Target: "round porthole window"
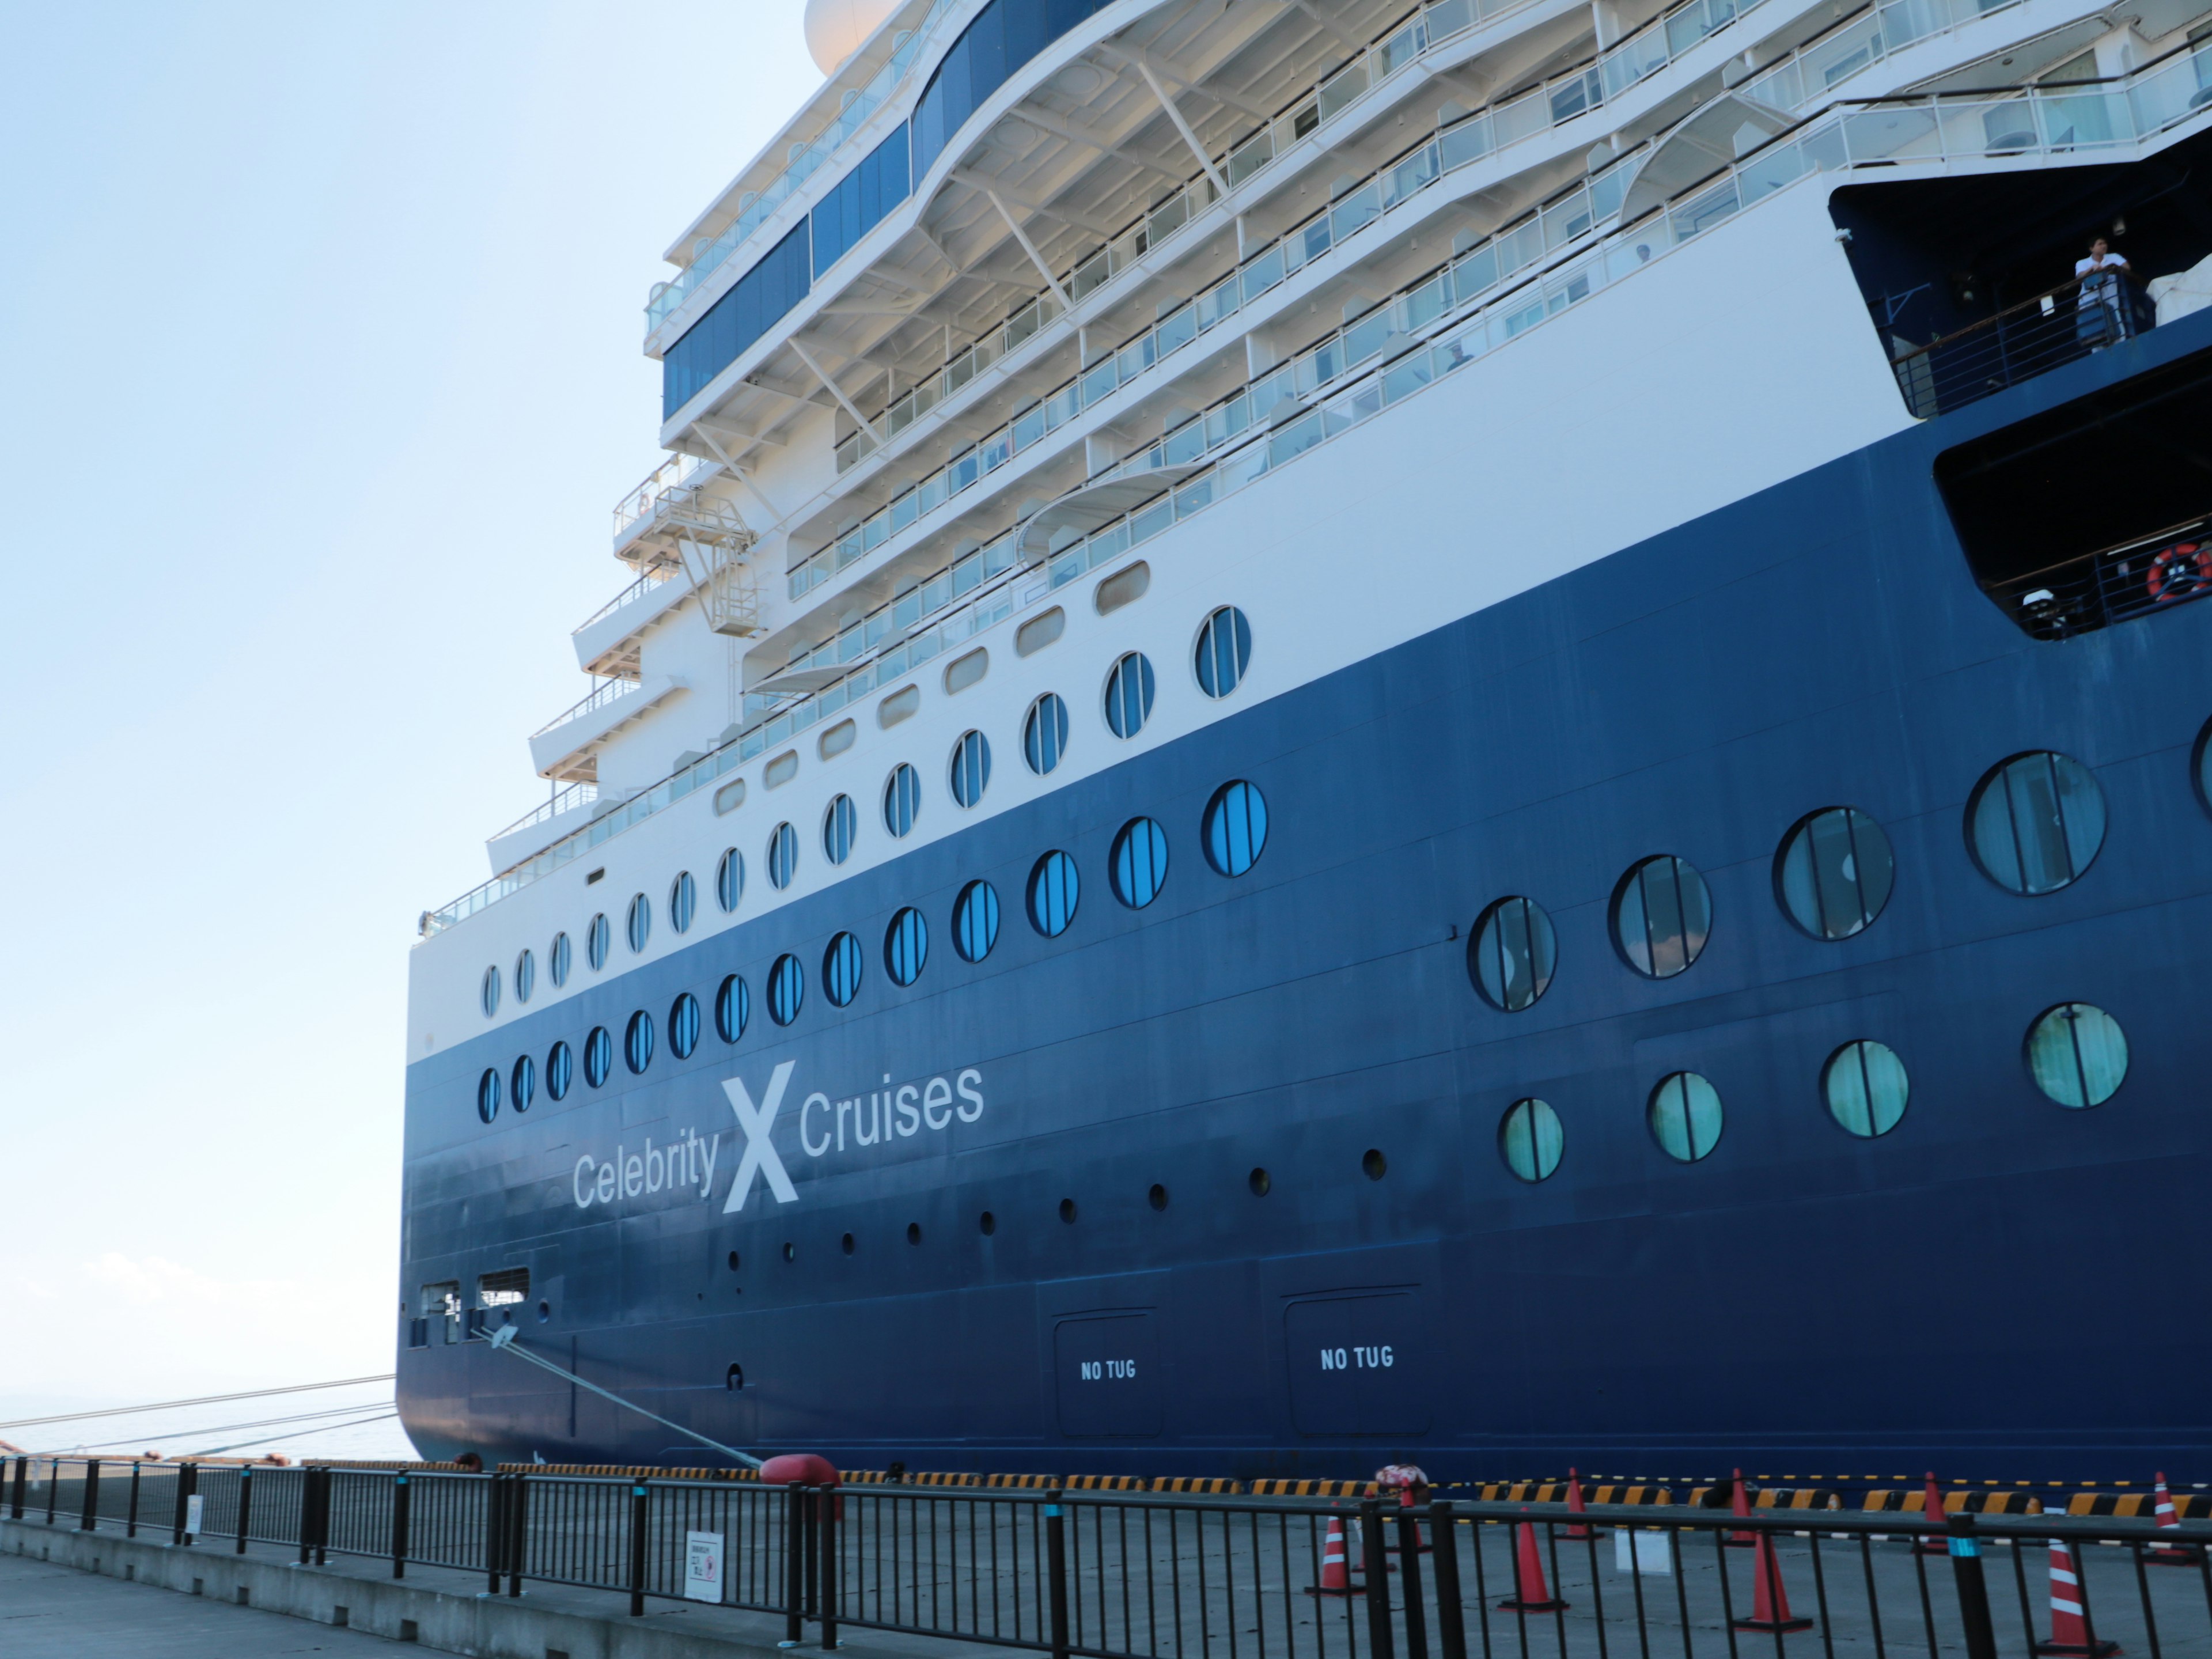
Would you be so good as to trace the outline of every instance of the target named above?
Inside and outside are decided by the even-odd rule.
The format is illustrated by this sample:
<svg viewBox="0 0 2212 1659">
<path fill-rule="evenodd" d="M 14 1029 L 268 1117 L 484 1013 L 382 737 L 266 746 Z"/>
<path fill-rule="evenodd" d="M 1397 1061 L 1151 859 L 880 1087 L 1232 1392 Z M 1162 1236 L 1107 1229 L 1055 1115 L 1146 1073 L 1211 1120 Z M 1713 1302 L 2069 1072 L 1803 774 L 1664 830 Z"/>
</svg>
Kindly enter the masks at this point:
<svg viewBox="0 0 2212 1659">
<path fill-rule="evenodd" d="M 634 896 L 629 905 L 626 921 L 626 936 L 629 947 L 634 954 L 641 952 L 649 940 L 652 926 L 652 911 L 649 899 L 642 892 Z"/>
<path fill-rule="evenodd" d="M 824 855 L 832 865 L 842 865 L 851 854 L 857 829 L 857 811 L 849 796 L 841 793 L 833 798 L 825 811 L 822 836 Z"/>
<path fill-rule="evenodd" d="M 1201 626 L 1194 653 L 1194 667 L 1201 690 L 1211 698 L 1226 697 L 1241 683 L 1249 661 L 1251 645 L 1250 628 L 1243 612 L 1234 606 L 1223 606 L 1212 612 Z"/>
<path fill-rule="evenodd" d="M 956 950 L 964 961 L 981 963 L 994 948 L 999 931 L 1000 902 L 994 887 L 986 880 L 969 881 L 958 896 L 953 910 L 953 936 Z"/>
<path fill-rule="evenodd" d="M 1141 653 L 1131 652 L 1120 658 L 1109 671 L 1104 691 L 1104 714 L 1110 731 L 1115 737 L 1126 739 L 1136 736 L 1148 720 L 1155 697 L 1155 677 L 1151 663 Z"/>
<path fill-rule="evenodd" d="M 928 939 L 927 923 L 921 912 L 912 906 L 898 910 L 887 930 L 884 944 L 885 969 L 894 982 L 902 987 L 912 986 L 917 979 L 927 960 Z"/>
<path fill-rule="evenodd" d="M 893 771 L 884 785 L 883 816 L 886 830 L 895 838 L 903 837 L 911 830 L 919 811 L 921 789 L 919 774 L 912 765 L 902 763 Z"/>
<path fill-rule="evenodd" d="M 1504 1012 L 1521 1012 L 1531 1006 L 1548 989 L 1556 964 L 1556 937 L 1547 911 L 1532 899 L 1516 895 L 1494 902 L 1478 920 L 1468 943 L 1468 973 L 1478 992 L 1495 1007 Z"/>
<path fill-rule="evenodd" d="M 1684 1072 L 1668 1075 L 1653 1090 L 1647 1103 L 1647 1123 L 1656 1142 L 1668 1157 L 1685 1163 L 1699 1161 L 1713 1152 L 1723 1130 L 1723 1109 L 1719 1095 L 1708 1080 L 1697 1073 Z"/>
<path fill-rule="evenodd" d="M 696 881 L 689 871 L 680 872 L 672 884 L 668 899 L 669 919 L 672 928 L 680 935 L 687 932 L 695 916 L 696 900 Z"/>
<path fill-rule="evenodd" d="M 788 822 L 778 824 L 771 833 L 767 853 L 769 880 L 779 890 L 787 889 L 795 875 L 798 861 L 799 846 L 796 830 Z"/>
<path fill-rule="evenodd" d="M 1114 839 L 1109 859 L 1109 884 L 1117 899 L 1131 908 L 1147 907 L 1161 890 L 1168 866 L 1169 848 L 1165 832 L 1153 818 L 1140 817 L 1124 825 Z"/>
<path fill-rule="evenodd" d="M 2101 1105 L 2116 1093 L 2127 1075 L 2129 1048 L 2119 1024 L 2104 1010 L 2083 1002 L 2061 1004 L 2041 1015 L 2030 1029 L 2027 1046 L 2027 1063 L 2038 1088 L 2061 1106 L 2079 1109 Z"/>
<path fill-rule="evenodd" d="M 803 1004 L 804 992 L 803 967 L 794 955 L 786 953 L 776 959 L 770 970 L 768 988 L 769 1013 L 774 1023 L 780 1026 L 787 1026 L 796 1018 Z"/>
<path fill-rule="evenodd" d="M 611 941 L 611 926 L 605 913 L 594 915 L 587 929 L 586 952 L 588 963 L 594 971 L 602 970 L 608 957 Z"/>
<path fill-rule="evenodd" d="M 536 1063 L 530 1055 L 526 1054 L 517 1058 L 512 1067 L 509 1079 L 509 1093 L 514 1110 L 519 1113 L 526 1112 L 532 1103 L 536 1089 L 537 1072 Z"/>
<path fill-rule="evenodd" d="M 1265 800 L 1256 786 L 1240 779 L 1221 786 L 1212 797 L 1202 817 L 1202 840 L 1207 860 L 1217 873 L 1233 878 L 1245 873 L 1255 865 L 1264 848 L 1267 835 L 1267 811 Z"/>
<path fill-rule="evenodd" d="M 489 1018 L 495 1014 L 501 1000 L 501 975 L 499 969 L 495 965 L 486 968 L 480 983 L 480 1004 L 483 1013 Z"/>
<path fill-rule="evenodd" d="M 549 969 L 553 982 L 556 988 L 564 986 L 568 976 L 571 964 L 571 949 L 568 937 L 564 931 L 555 934 L 549 948 Z"/>
<path fill-rule="evenodd" d="M 1504 1114 L 1498 1128 L 1498 1140 L 1500 1155 L 1510 1171 L 1518 1179 L 1529 1183 L 1540 1182 L 1556 1171 L 1563 1152 L 1564 1130 L 1553 1108 L 1540 1099 L 1528 1098 L 1514 1103 Z"/>
<path fill-rule="evenodd" d="M 1887 1133 L 1902 1120 L 1909 1097 L 1909 1081 L 1903 1064 L 1893 1050 L 1877 1041 L 1860 1040 L 1845 1044 L 1831 1055 L 1822 1069 L 1821 1080 L 1826 1105 L 1836 1123 L 1855 1136 L 1871 1139 Z"/>
<path fill-rule="evenodd" d="M 744 866 L 741 853 L 736 848 L 729 848 L 721 856 L 717 866 L 715 889 L 718 905 L 725 913 L 735 911 L 742 896 L 744 880 Z"/>
<path fill-rule="evenodd" d="M 980 804 L 990 780 L 991 757 L 988 741 L 978 730 L 966 732 L 954 746 L 949 763 L 950 786 L 954 800 L 963 808 L 973 808 Z"/>
<path fill-rule="evenodd" d="M 1025 714 L 1023 732 L 1024 759 L 1031 772 L 1042 776 L 1055 769 L 1065 752 L 1068 734 L 1068 717 L 1065 702 L 1055 694 L 1047 693 L 1036 699 Z"/>
<path fill-rule="evenodd" d="M 825 952 L 823 969 L 823 981 L 825 994 L 834 1006 L 842 1007 L 850 1005 L 860 986 L 863 970 L 863 951 L 858 940 L 850 932 L 841 932 L 833 938 Z"/>
<path fill-rule="evenodd" d="M 641 1010 L 634 1012 L 626 1027 L 624 1050 L 625 1064 L 633 1074 L 641 1074 L 647 1069 L 654 1054 L 656 1036 L 654 1023 L 648 1013 Z"/>
<path fill-rule="evenodd" d="M 546 1086 L 549 1097 L 556 1103 L 563 1099 L 568 1091 L 573 1078 L 574 1062 L 573 1052 L 566 1041 L 556 1042 L 548 1053 L 544 1066 Z"/>
<path fill-rule="evenodd" d="M 1711 903 L 1701 873 L 1686 860 L 1668 854 L 1644 859 L 1627 871 L 1615 888 L 1611 908 L 1613 939 L 1622 957 L 1635 971 L 1652 978 L 1671 977 L 1686 970 L 1700 955 L 1710 934 Z"/>
<path fill-rule="evenodd" d="M 487 1068 L 481 1073 L 477 1097 L 477 1110 L 481 1121 L 488 1125 L 496 1118 L 501 1102 L 501 1079 L 497 1067 Z"/>
<path fill-rule="evenodd" d="M 611 1073 L 613 1052 L 612 1038 L 605 1026 L 594 1027 L 586 1039 L 584 1054 L 585 1074 L 587 1085 L 595 1088 L 604 1085 Z"/>
<path fill-rule="evenodd" d="M 1996 767 L 1982 779 L 1970 798 L 1966 816 L 1969 845 L 1977 866 L 1997 885 L 2020 896 L 2038 896 L 2061 890 L 2086 872 L 2100 849 L 2107 823 L 2101 787 L 2088 769 L 2066 755 L 2040 751 L 2017 756 Z"/>
<path fill-rule="evenodd" d="M 1837 805 L 1809 815 L 1790 829 L 1778 852 L 1774 876 L 1778 900 L 1790 920 L 1812 938 L 1832 942 L 1848 939 L 1864 930 L 1879 916 L 1892 892 L 1895 864 L 1888 839 L 1877 821 L 1854 808 Z"/>
<path fill-rule="evenodd" d="M 520 952 L 514 968 L 514 993 L 519 1004 L 527 1004 L 534 990 L 535 964 L 533 953 L 526 948 Z"/>
<path fill-rule="evenodd" d="M 726 976 L 719 988 L 715 1001 L 715 1024 L 718 1035 L 727 1043 L 735 1043 L 744 1034 L 750 1018 L 750 993 L 747 982 L 740 976 L 735 974 Z"/>
<path fill-rule="evenodd" d="M 679 1060 L 688 1059 L 695 1050 L 700 1030 L 700 1008 L 696 998 L 687 992 L 679 994 L 671 1006 L 668 1017 L 668 1031 L 672 1054 Z"/>
<path fill-rule="evenodd" d="M 1071 925 L 1076 913 L 1079 894 L 1079 881 L 1074 860 L 1063 851 L 1054 850 L 1043 854 L 1034 866 L 1028 883 L 1027 902 L 1030 918 L 1037 933 L 1047 937 L 1057 937 Z"/>
</svg>

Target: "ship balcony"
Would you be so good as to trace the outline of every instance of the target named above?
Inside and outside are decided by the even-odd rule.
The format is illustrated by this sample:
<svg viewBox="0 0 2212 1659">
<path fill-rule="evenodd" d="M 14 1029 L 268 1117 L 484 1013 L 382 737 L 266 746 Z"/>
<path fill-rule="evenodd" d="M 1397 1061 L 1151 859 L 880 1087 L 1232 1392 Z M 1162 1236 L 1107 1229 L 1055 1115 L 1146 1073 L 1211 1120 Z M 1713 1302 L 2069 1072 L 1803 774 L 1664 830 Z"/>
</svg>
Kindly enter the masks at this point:
<svg viewBox="0 0 2212 1659">
<path fill-rule="evenodd" d="M 694 586 L 680 572 L 663 569 L 641 575 L 571 632 L 578 665 L 595 677 L 635 680 L 641 677 L 640 643 L 643 633 L 690 598 Z"/>
<path fill-rule="evenodd" d="M 595 783 L 578 781 L 556 789 L 546 802 L 487 838 L 486 849 L 494 876 L 514 867 L 591 821 L 601 811 L 599 792 Z"/>
<path fill-rule="evenodd" d="M 532 735 L 529 740 L 533 765 L 540 775 L 557 782 L 597 781 L 597 752 L 608 738 L 687 688 L 681 678 L 663 675 L 640 681 L 613 679 L 604 681 L 583 699 Z"/>
</svg>

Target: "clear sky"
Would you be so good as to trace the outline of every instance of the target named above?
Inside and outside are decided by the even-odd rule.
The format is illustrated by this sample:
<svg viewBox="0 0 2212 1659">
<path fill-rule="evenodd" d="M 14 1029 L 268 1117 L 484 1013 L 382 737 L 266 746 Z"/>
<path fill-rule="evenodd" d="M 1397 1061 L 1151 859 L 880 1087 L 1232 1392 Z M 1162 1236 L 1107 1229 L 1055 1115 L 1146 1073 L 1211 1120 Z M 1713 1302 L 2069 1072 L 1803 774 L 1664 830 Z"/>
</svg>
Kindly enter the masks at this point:
<svg viewBox="0 0 2212 1659">
<path fill-rule="evenodd" d="M 485 878 L 484 836 L 543 799 L 525 737 L 586 691 L 567 635 L 625 581 L 608 552 L 612 502 L 657 462 L 658 366 L 641 356 L 642 306 L 666 246 L 820 82 L 800 40 L 801 0 L 735 0 L 681 9 L 625 4 L 118 5 L 0 6 L 0 549 L 11 718 L 0 851 L 0 1418 L 49 1402 L 132 1401 L 390 1370 L 394 1343 L 405 976 L 416 915 Z"/>
</svg>

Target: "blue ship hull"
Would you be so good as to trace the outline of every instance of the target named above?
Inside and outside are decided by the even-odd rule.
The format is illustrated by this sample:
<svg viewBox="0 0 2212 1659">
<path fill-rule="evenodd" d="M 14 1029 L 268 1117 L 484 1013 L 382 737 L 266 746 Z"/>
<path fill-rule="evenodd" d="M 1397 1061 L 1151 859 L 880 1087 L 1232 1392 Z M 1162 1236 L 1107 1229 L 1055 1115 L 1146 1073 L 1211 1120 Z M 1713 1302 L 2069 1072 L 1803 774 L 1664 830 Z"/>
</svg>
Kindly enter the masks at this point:
<svg viewBox="0 0 2212 1659">
<path fill-rule="evenodd" d="M 2190 992 L 2212 957 L 2212 820 L 2192 786 L 2193 747 L 2212 708 L 2212 605 L 2190 605 L 2057 644 L 2031 641 L 1975 587 L 1930 471 L 1938 452 L 2207 343 L 2201 316 L 1920 427 L 556 1003 L 410 1066 L 404 1284 L 530 1267 L 522 1340 L 653 1411 L 741 1448 L 818 1450 L 846 1467 L 1267 1476 L 1359 1474 L 1405 1458 L 1443 1480 L 1590 1468 L 1670 1476 L 1724 1469 L 2055 1480 L 2212 1480 L 2212 1433 L 2185 1382 L 2210 1360 L 2201 1293 L 2212 1032 Z M 443 1340 L 399 1353 L 402 1415 L 423 1452 L 567 1462 L 710 1462 L 666 1431 L 474 1341 Z M 1998 761 L 2031 749 L 2075 756 L 2102 784 L 2111 826 L 2094 866 L 2063 891 L 2020 898 L 1976 869 L 1961 825 L 1969 792 Z M 696 1052 L 477 1124 L 478 1073 L 670 1003 L 739 971 L 754 989 L 753 1024 L 734 1047 L 706 1030 Z M 1870 813 L 1895 848 L 1896 890 L 1871 927 L 1833 944 L 1797 932 L 1776 902 L 1775 849 L 1793 823 L 1835 804 Z M 1610 943 L 1607 902 L 1623 870 L 1657 852 L 1688 858 L 1712 890 L 1711 942 L 1690 971 L 1661 981 L 1631 973 Z M 900 991 L 875 959 L 853 1006 L 835 1009 L 815 984 L 792 1027 L 768 1021 L 760 993 L 779 953 L 816 965 L 837 929 L 874 939 L 907 903 L 933 929 L 927 969 Z M 2037 1091 L 2022 1055 L 2029 1024 L 2067 1000 L 2109 1010 L 2130 1042 L 2126 1082 L 2101 1108 L 2065 1110 Z M 1470 987 L 1467 931 L 1494 898 L 1538 897 L 1559 929 L 1557 978 L 1533 1008 L 1500 1013 Z M 1855 1139 L 1824 1108 L 1823 1060 L 1862 1036 L 1887 1043 L 1910 1070 L 1911 1104 L 1893 1133 Z M 1654 1082 L 1680 1069 L 1710 1078 L 1725 1104 L 1718 1148 L 1695 1164 L 1662 1156 L 1644 1121 Z M 1206 866 L 1197 825 L 1218 786 L 1255 781 L 1271 808 L 1265 855 L 1236 880 Z M 1109 839 L 1140 812 L 1167 827 L 1171 865 L 1160 897 L 1132 911 L 1107 890 Z M 1565 1129 L 1558 1173 L 1525 1184 L 1500 1161 L 1499 1117 L 1524 1096 L 1551 1102 Z M 1020 914 L 1027 872 L 1047 848 L 1070 851 L 1085 882 L 1073 927 L 1042 939 Z M 757 1111 L 789 1061 L 773 1134 L 795 1202 L 741 1156 L 726 1079 Z M 982 875 L 1006 900 L 999 946 L 979 965 L 950 948 L 953 897 Z"/>
</svg>

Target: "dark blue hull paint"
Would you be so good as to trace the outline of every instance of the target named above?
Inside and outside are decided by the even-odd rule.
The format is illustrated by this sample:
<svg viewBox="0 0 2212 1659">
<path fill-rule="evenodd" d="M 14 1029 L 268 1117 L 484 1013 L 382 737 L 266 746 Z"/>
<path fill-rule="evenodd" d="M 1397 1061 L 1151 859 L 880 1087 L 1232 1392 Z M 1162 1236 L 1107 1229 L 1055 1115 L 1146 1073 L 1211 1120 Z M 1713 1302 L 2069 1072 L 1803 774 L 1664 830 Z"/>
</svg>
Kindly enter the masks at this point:
<svg viewBox="0 0 2212 1659">
<path fill-rule="evenodd" d="M 650 964 L 410 1067 L 404 1285 L 531 1266 L 526 1340 L 653 1409 L 741 1446 L 815 1449 L 848 1466 L 1266 1475 L 1352 1474 L 1407 1456 L 1443 1478 L 1589 1467 L 1668 1475 L 1723 1468 L 2064 1479 L 2212 1479 L 2212 1432 L 2190 1381 L 2206 1370 L 2208 1024 L 2199 1000 L 2212 939 L 2212 823 L 2191 787 L 2191 745 L 2212 708 L 2212 604 L 2054 645 L 2032 643 L 1973 588 L 1929 474 L 1937 450 L 2211 341 L 2211 316 L 2197 318 L 1853 455 Z M 473 1343 L 399 1353 L 403 1415 L 422 1450 L 561 1461 L 692 1462 L 670 1435 Z M 2073 887 L 2033 900 L 2000 891 L 1968 860 L 1960 814 L 1987 767 L 2045 747 L 2093 767 L 2111 808 L 2103 854 Z M 697 1054 L 483 1127 L 471 1110 L 479 1070 L 714 988 L 732 969 L 754 988 L 754 1025 L 733 1049 L 707 1031 Z M 1778 912 L 1770 872 L 1779 838 L 1806 811 L 1853 804 L 1887 827 L 1899 873 L 1887 911 L 1856 939 L 1814 943 Z M 1640 980 L 1609 947 L 1607 899 L 1632 860 L 1663 850 L 1701 866 L 1715 896 L 1711 945 L 1679 979 Z M 981 1120 L 812 1161 L 798 1149 L 798 1103 L 969 1068 L 989 1103 Z M 2130 1073 L 2101 1109 L 2061 1110 L 2029 1081 L 2021 1045 L 2039 1012 L 2068 999 L 2109 1009 L 2130 1038 Z M 1547 904 L 1560 933 L 1557 981 L 1531 1011 L 1498 1014 L 1469 988 L 1463 935 L 1486 902 L 1517 892 Z M 710 1200 L 575 1207 L 573 1161 L 686 1127 L 723 1135 Z M 776 1132 L 799 1199 L 721 1213 L 735 1147 L 720 1079 L 740 1075 L 757 1100 L 780 1060 L 798 1062 Z M 1823 1058 L 1861 1036 L 1888 1042 L 1911 1068 L 1911 1106 L 1889 1136 L 1861 1142 L 1830 1121 L 1818 1091 Z M 1718 1151 L 1692 1167 L 1660 1155 L 1642 1121 L 1651 1085 L 1682 1067 L 1712 1079 L 1728 1110 Z M 1235 882 L 1205 866 L 1196 826 L 1211 791 L 1239 775 L 1260 783 L 1273 809 L 1266 856 Z M 1132 913 L 1106 890 L 1109 840 L 1139 811 L 1168 826 L 1173 858 L 1164 895 Z M 1540 1187 L 1512 1179 L 1494 1146 L 1499 1115 L 1525 1095 L 1549 1100 L 1565 1123 L 1564 1164 Z M 1024 876 L 1046 848 L 1071 850 L 1085 882 L 1073 928 L 1046 941 L 1018 914 Z M 953 896 L 982 874 L 1007 901 L 999 949 L 977 967 L 950 948 Z M 890 984 L 873 941 L 909 902 L 931 921 L 929 966 L 910 991 Z M 869 943 L 867 981 L 848 1010 L 820 996 L 823 949 L 845 927 Z M 768 964 L 787 949 L 810 964 L 808 1005 L 788 1031 L 760 1012 Z M 1389 1346 L 1390 1370 L 1319 1375 L 1314 1353 Z M 1135 1361 L 1139 1379 L 1085 1389 L 1077 1367 L 1096 1357 Z"/>
</svg>

